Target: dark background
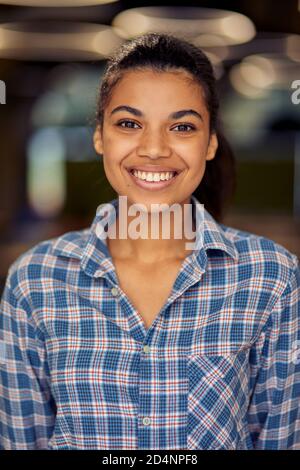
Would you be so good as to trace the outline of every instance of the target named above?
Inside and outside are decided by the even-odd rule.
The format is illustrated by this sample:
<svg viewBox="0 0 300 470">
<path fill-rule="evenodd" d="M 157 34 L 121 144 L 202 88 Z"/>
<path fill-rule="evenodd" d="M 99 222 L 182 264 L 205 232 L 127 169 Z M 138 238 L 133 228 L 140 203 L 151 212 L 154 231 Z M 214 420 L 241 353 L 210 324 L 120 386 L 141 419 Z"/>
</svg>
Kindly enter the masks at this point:
<svg viewBox="0 0 300 470">
<path fill-rule="evenodd" d="M 57 236 L 67 231 L 84 228 L 90 225 L 98 205 L 114 197 L 114 193 L 107 182 L 100 162 L 92 147 L 92 138 L 96 101 L 96 94 L 105 60 L 68 60 L 15 58 L 2 56 L 0 35 L 0 79 L 6 83 L 6 103 L 0 107 L 0 293 L 3 287 L 9 265 L 23 252 L 41 240 Z M 146 2 L 122 1 L 100 6 L 48 8 L 0 5 L 0 23 L 27 22 L 28 27 L 43 31 L 49 22 L 59 24 L 77 21 L 110 25 L 117 14 L 126 9 L 145 6 L 170 6 L 218 8 L 242 13 L 252 20 L 256 29 L 256 38 L 248 43 L 232 47 L 229 57 L 223 62 L 223 73 L 219 80 L 221 100 L 221 113 L 227 134 L 236 154 L 238 174 L 238 185 L 235 199 L 224 220 L 229 225 L 268 236 L 300 256 L 300 204 L 299 200 L 300 150 L 300 106 L 291 103 L 291 80 L 300 80 L 300 59 L 282 63 L 283 74 L 288 73 L 284 81 L 261 98 L 248 98 L 232 86 L 231 71 L 251 54 L 278 54 L 286 61 L 284 51 L 286 38 L 293 34 L 300 41 L 300 8 L 297 0 L 276 1 L 266 0 L 240 1 Z M 39 194 L 44 184 L 44 193 L 49 192 L 48 208 L 42 208 Z M 268 39 L 258 47 L 258 38 Z"/>
</svg>

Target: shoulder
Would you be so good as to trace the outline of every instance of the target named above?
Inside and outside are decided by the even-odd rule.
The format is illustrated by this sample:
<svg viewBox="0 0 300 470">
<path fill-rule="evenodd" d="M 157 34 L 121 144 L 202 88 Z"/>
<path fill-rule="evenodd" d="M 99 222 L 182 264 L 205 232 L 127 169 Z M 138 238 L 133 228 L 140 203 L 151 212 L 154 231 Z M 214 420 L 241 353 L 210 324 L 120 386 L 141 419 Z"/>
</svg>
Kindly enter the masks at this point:
<svg viewBox="0 0 300 470">
<path fill-rule="evenodd" d="M 259 256 L 263 259 L 275 259 L 292 266 L 298 263 L 298 257 L 282 245 L 267 237 L 259 235 L 222 224 L 219 224 L 228 239 L 230 239 L 234 244 L 240 255 L 245 257 L 250 256 L 252 257 Z"/>
<path fill-rule="evenodd" d="M 238 254 L 238 265 L 241 270 L 249 270 L 256 279 L 263 279 L 267 282 L 275 282 L 274 287 L 278 286 L 278 295 L 284 289 L 290 280 L 299 269 L 299 261 L 298 256 L 290 251 L 282 245 L 267 237 L 224 225 L 220 224 L 224 234 L 233 244 Z"/>
<path fill-rule="evenodd" d="M 37 290 L 42 282 L 53 277 L 59 272 L 63 275 L 73 265 L 79 264 L 84 246 L 90 233 L 90 228 L 65 233 L 60 236 L 39 242 L 35 245 L 17 257 L 15 261 L 10 265 L 7 276 L 7 283 L 17 296 L 28 293 L 29 284 L 35 283 Z"/>
</svg>

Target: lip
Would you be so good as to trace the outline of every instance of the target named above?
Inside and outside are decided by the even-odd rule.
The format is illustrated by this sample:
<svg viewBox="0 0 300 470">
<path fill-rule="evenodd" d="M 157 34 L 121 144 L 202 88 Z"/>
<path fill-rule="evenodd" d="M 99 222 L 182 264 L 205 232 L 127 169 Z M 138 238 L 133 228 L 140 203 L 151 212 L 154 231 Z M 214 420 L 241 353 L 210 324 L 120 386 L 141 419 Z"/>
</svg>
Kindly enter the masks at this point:
<svg viewBox="0 0 300 470">
<path fill-rule="evenodd" d="M 176 168 L 159 166 L 157 165 L 144 165 L 142 166 L 132 166 L 125 168 L 130 172 L 133 170 L 138 170 L 148 172 L 175 172 L 179 173 L 182 171 Z"/>
<path fill-rule="evenodd" d="M 131 170 L 130 168 L 126 168 L 128 174 L 135 184 L 141 188 L 146 190 L 155 191 L 163 189 L 169 186 L 175 182 L 179 176 L 181 172 L 175 169 L 174 170 L 170 169 L 163 171 L 176 171 L 177 173 L 176 175 L 169 180 L 165 181 L 154 182 L 150 182 L 143 180 L 141 180 L 134 176 L 134 174 L 130 171 L 133 169 L 138 169 L 141 171 L 150 171 L 148 166 L 148 170 L 141 170 L 141 169 L 146 167 L 131 167 Z"/>
</svg>

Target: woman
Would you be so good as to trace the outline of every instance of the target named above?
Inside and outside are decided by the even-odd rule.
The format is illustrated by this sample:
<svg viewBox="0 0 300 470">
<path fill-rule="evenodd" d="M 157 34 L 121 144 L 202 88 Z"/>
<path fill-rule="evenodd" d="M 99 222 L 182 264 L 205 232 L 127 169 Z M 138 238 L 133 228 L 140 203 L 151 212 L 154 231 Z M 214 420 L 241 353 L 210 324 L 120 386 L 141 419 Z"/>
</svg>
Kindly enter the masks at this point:
<svg viewBox="0 0 300 470">
<path fill-rule="evenodd" d="M 271 240 L 223 225 L 221 219 L 225 203 L 230 200 L 234 186 L 234 162 L 230 148 L 220 130 L 215 80 L 211 64 L 202 51 L 185 41 L 166 34 L 149 33 L 125 43 L 108 62 L 100 90 L 94 141 L 95 149 L 102 157 L 107 178 L 119 197 L 100 208 L 90 228 L 71 232 L 37 245 L 16 260 L 10 268 L 1 304 L 2 363 L 1 368 L 1 447 L 10 449 L 300 449 L 300 368 L 297 354 L 299 347 L 300 271 L 297 257 Z M 165 216 L 169 216 L 169 232 L 164 237 Z M 158 222 L 158 231 L 152 236 L 151 228 Z M 141 209 L 137 225 L 137 208 Z"/>
</svg>

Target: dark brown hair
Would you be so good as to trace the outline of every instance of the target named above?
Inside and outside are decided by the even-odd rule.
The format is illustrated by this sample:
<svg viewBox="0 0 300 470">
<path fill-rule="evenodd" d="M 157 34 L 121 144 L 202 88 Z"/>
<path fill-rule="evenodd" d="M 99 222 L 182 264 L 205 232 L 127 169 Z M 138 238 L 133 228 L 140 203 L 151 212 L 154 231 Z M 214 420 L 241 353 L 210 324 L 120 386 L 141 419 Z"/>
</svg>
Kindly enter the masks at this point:
<svg viewBox="0 0 300 470">
<path fill-rule="evenodd" d="M 169 34 L 157 33 L 152 32 L 144 34 L 132 40 L 125 41 L 113 54 L 108 60 L 103 75 L 99 91 L 96 116 L 96 121 L 102 131 L 104 111 L 110 99 L 114 87 L 126 72 L 133 69 L 137 70 L 149 68 L 159 72 L 183 70 L 192 76 L 194 81 L 202 87 L 207 108 L 210 118 L 210 133 L 215 132 L 218 139 L 218 147 L 214 159 L 207 161 L 205 173 L 201 182 L 193 194 L 205 207 L 217 221 L 221 222 L 224 210 L 233 197 L 236 184 L 235 159 L 231 148 L 222 131 L 220 121 L 218 116 L 219 102 L 216 86 L 216 81 L 212 65 L 208 58 L 202 50 L 186 40 Z"/>
</svg>

